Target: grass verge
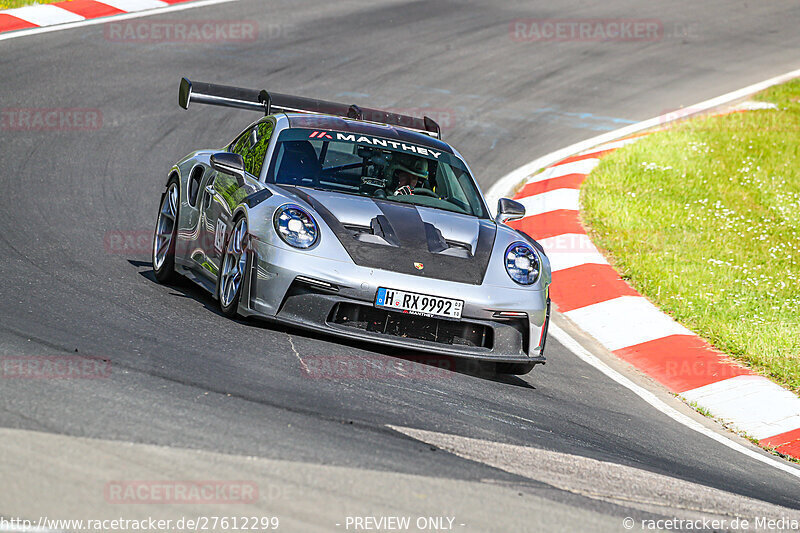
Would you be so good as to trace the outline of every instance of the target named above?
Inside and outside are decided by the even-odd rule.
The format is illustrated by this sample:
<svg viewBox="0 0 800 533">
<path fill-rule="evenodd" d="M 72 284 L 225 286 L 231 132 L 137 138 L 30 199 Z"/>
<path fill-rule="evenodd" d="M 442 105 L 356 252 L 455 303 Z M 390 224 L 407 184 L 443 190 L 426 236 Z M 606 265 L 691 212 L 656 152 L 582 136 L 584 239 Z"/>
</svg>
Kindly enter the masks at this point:
<svg viewBox="0 0 800 533">
<path fill-rule="evenodd" d="M 48 4 L 58 2 L 64 0 L 0 0 L 0 10 L 15 8 L 36 4 Z"/>
<path fill-rule="evenodd" d="M 755 100 L 775 103 L 779 108 L 688 120 L 665 131 L 657 132 L 606 157 L 590 175 L 581 189 L 582 217 L 595 243 L 604 250 L 614 266 L 637 290 L 677 320 L 721 350 L 793 390 L 800 393 L 800 169 L 800 79 L 756 94 Z"/>
</svg>

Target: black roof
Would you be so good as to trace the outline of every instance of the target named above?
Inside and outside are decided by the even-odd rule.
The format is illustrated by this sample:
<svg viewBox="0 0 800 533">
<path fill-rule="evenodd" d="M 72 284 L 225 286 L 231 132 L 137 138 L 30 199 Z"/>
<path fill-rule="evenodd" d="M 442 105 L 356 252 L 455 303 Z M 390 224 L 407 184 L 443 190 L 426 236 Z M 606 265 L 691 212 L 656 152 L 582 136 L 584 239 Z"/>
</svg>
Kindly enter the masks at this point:
<svg viewBox="0 0 800 533">
<path fill-rule="evenodd" d="M 453 149 L 446 143 L 429 135 L 393 126 L 348 119 L 333 116 L 310 114 L 287 114 L 291 128 L 306 128 L 336 131 L 350 133 L 356 133 L 406 142 L 450 153 L 454 153 Z"/>
</svg>

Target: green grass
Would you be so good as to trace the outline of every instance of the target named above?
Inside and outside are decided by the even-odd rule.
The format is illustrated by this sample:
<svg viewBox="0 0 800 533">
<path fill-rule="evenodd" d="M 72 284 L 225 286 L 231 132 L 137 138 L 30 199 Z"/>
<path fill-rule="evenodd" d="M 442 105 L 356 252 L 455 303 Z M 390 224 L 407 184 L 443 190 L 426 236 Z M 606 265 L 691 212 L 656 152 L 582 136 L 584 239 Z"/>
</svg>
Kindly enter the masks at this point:
<svg viewBox="0 0 800 533">
<path fill-rule="evenodd" d="M 689 403 L 690 408 L 691 407 L 702 415 L 708 418 L 715 418 L 711 412 L 707 409 L 697 404 L 697 402 L 693 401 Z"/>
<path fill-rule="evenodd" d="M 581 187 L 582 217 L 597 245 L 605 250 L 613 265 L 642 293 L 667 313 L 723 351 L 795 391 L 800 391 L 800 79 L 758 94 L 755 99 L 778 104 L 777 110 L 761 110 L 686 121 L 668 130 L 654 133 L 606 157 Z"/>
<path fill-rule="evenodd" d="M 49 4 L 64 0 L 0 0 L 0 10 L 12 8 L 16 8 L 34 4 Z"/>
</svg>

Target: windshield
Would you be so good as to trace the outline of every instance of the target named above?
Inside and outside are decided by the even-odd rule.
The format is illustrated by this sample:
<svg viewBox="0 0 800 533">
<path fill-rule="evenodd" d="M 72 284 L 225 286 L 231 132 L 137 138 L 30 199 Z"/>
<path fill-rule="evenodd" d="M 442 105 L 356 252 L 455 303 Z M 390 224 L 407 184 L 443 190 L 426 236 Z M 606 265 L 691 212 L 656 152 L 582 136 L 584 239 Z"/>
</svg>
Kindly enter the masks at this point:
<svg viewBox="0 0 800 533">
<path fill-rule="evenodd" d="M 417 145 L 357 134 L 294 128 L 285 130 L 279 136 L 267 177 L 269 183 L 308 187 L 335 192 L 365 196 L 441 209 L 486 219 L 487 214 L 477 188 L 462 161 L 452 154 Z"/>
</svg>

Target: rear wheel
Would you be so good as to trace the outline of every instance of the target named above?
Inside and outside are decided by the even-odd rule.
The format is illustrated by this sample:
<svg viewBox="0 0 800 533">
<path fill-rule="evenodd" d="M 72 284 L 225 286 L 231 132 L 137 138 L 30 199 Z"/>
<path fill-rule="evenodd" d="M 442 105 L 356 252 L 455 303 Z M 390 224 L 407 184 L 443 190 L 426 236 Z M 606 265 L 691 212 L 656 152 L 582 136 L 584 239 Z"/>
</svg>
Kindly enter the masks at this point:
<svg viewBox="0 0 800 533">
<path fill-rule="evenodd" d="M 175 269 L 175 248 L 177 232 L 179 207 L 180 204 L 178 182 L 174 176 L 169 182 L 165 193 L 163 197 L 157 220 L 153 243 L 153 249 L 152 260 L 155 278 L 161 283 L 173 282 L 177 276 Z"/>
<path fill-rule="evenodd" d="M 246 217 L 242 216 L 235 222 L 233 230 L 227 238 L 223 257 L 219 271 L 218 286 L 218 294 L 221 310 L 227 316 L 232 317 L 236 315 L 247 270 L 247 261 L 248 229 Z"/>
</svg>

